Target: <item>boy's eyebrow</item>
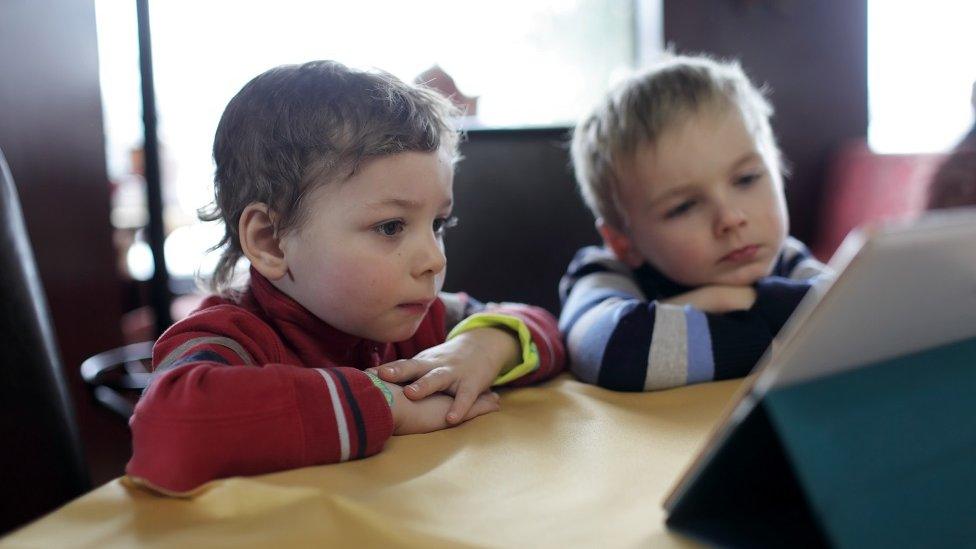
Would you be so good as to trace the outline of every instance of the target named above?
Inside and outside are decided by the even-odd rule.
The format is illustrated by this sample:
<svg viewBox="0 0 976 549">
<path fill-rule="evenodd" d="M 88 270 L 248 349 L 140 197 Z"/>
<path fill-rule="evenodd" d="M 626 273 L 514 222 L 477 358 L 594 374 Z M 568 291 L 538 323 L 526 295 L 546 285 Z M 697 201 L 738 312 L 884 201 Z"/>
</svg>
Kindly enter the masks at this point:
<svg viewBox="0 0 976 549">
<path fill-rule="evenodd" d="M 384 199 L 375 201 L 367 202 L 365 206 L 372 208 L 379 208 L 389 206 L 394 206 L 410 210 L 415 210 L 423 207 L 423 203 L 419 201 L 406 198 L 394 197 Z M 442 203 L 441 208 L 447 208 L 453 206 L 453 199 L 449 198 Z"/>
<path fill-rule="evenodd" d="M 755 151 L 749 151 L 743 155 L 732 164 L 732 171 L 739 169 L 743 165 L 758 159 L 761 159 L 761 155 Z"/>
<path fill-rule="evenodd" d="M 648 204 L 652 207 L 674 196 L 693 192 L 699 185 L 692 183 L 690 183 L 670 188 L 656 196 L 652 197 Z"/>
</svg>

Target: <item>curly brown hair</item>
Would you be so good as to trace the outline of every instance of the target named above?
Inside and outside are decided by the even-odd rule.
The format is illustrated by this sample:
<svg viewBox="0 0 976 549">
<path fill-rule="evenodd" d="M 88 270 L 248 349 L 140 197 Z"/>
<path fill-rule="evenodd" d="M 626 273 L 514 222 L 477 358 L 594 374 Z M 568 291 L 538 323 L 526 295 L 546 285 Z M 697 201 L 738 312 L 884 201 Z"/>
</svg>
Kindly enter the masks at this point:
<svg viewBox="0 0 976 549">
<path fill-rule="evenodd" d="M 214 249 L 223 249 L 209 287 L 220 294 L 229 291 L 236 267 L 243 255 L 238 230 L 241 213 L 250 203 L 267 203 L 277 235 L 299 227 L 308 213 L 303 206 L 304 197 L 320 185 L 349 178 L 365 160 L 408 151 L 430 152 L 444 149 L 456 157 L 458 134 L 450 122 L 456 111 L 450 102 L 431 89 L 404 83 L 387 72 L 354 70 L 336 62 L 324 60 L 273 68 L 252 79 L 229 101 L 216 130 L 213 153 L 216 166 L 213 203 L 199 212 L 201 221 L 223 221 L 226 231 Z"/>
</svg>

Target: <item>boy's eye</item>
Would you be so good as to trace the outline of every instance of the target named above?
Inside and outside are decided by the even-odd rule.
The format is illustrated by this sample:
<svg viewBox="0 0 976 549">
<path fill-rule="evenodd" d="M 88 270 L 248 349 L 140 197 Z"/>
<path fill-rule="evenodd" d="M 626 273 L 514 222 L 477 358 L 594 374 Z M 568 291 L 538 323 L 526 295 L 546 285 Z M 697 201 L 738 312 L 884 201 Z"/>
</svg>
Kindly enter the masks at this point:
<svg viewBox="0 0 976 549">
<path fill-rule="evenodd" d="M 690 211 L 695 205 L 697 201 L 689 199 L 670 209 L 666 212 L 665 216 L 668 220 L 682 215 Z"/>
<path fill-rule="evenodd" d="M 740 176 L 735 180 L 735 185 L 743 187 L 747 187 L 758 181 L 761 176 L 761 173 L 753 173 Z"/>
<path fill-rule="evenodd" d="M 446 229 L 451 228 L 456 226 L 458 222 L 458 218 L 455 216 L 451 216 L 444 218 L 438 218 L 434 220 L 433 224 L 433 228 L 434 232 L 438 234 L 442 234 Z"/>
<path fill-rule="evenodd" d="M 375 227 L 375 230 L 381 234 L 390 237 L 395 236 L 404 230 L 406 224 L 401 220 L 392 220 L 383 223 Z"/>
</svg>

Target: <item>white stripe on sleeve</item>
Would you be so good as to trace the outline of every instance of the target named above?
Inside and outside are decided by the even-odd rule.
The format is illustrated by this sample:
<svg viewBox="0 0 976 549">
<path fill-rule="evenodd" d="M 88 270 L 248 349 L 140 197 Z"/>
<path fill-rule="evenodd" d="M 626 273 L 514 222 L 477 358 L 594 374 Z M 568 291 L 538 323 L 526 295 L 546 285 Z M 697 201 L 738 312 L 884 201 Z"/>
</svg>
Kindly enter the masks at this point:
<svg viewBox="0 0 976 549">
<path fill-rule="evenodd" d="M 656 306 L 656 315 L 648 359 L 644 388 L 648 390 L 664 389 L 687 384 L 687 358 L 688 354 L 687 323 L 683 307 L 658 302 Z"/>
<path fill-rule="evenodd" d="M 315 369 L 325 379 L 333 405 L 336 421 L 340 446 L 340 461 L 348 461 L 350 454 L 350 441 L 347 421 L 337 389 L 335 382 L 325 370 L 321 369 Z"/>
</svg>

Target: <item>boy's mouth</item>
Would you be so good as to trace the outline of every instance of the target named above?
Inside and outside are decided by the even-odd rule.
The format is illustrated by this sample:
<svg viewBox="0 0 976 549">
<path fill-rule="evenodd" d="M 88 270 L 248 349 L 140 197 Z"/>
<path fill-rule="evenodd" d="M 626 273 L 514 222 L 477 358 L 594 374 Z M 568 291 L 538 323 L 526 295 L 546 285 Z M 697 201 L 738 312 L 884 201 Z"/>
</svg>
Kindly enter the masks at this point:
<svg viewBox="0 0 976 549">
<path fill-rule="evenodd" d="M 744 263 L 749 262 L 755 259 L 760 249 L 760 245 L 754 244 L 739 248 L 727 254 L 720 259 L 720 262 L 725 263 Z"/>
<path fill-rule="evenodd" d="M 397 304 L 398 309 L 411 314 L 424 314 L 433 302 L 433 299 L 425 299 L 414 301 Z"/>
</svg>

